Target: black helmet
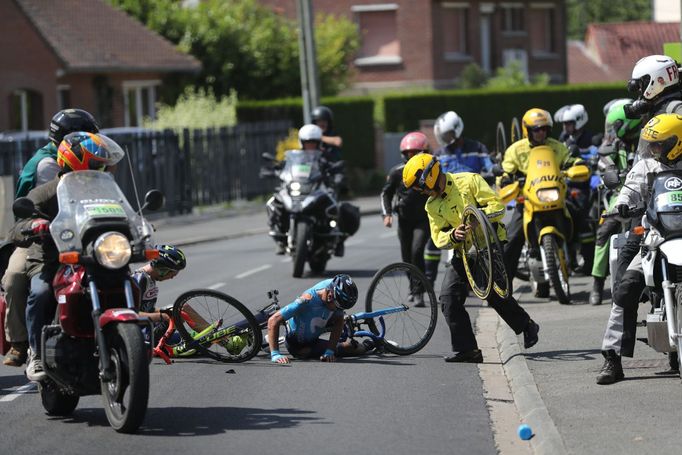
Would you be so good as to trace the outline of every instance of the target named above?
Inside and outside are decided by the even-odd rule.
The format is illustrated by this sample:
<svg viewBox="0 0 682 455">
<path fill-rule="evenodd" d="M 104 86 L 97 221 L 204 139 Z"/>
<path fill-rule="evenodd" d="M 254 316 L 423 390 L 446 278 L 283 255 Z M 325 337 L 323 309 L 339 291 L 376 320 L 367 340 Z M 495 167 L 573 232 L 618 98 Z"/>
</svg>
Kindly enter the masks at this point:
<svg viewBox="0 0 682 455">
<path fill-rule="evenodd" d="M 311 113 L 311 122 L 315 124 L 318 120 L 323 120 L 327 121 L 328 129 L 331 129 L 332 124 L 333 120 L 333 114 L 330 108 L 325 106 L 321 105 L 314 108 Z"/>
<path fill-rule="evenodd" d="M 56 113 L 51 120 L 49 128 L 49 140 L 57 146 L 61 143 L 63 139 L 67 134 L 80 131 L 94 133 L 99 133 L 99 127 L 96 121 L 92 115 L 86 111 L 79 109 L 65 109 Z"/>
<path fill-rule="evenodd" d="M 179 249 L 171 245 L 157 245 L 156 247 L 159 251 L 159 257 L 151 262 L 153 268 L 162 267 L 177 271 L 184 269 L 186 265 L 186 258 L 183 252 Z"/>
<path fill-rule="evenodd" d="M 358 297 L 358 290 L 356 285 L 350 276 L 345 274 L 340 274 L 335 276 L 334 277 L 330 285 L 330 289 L 333 294 L 336 307 L 345 310 L 352 308 L 356 302 Z"/>
</svg>

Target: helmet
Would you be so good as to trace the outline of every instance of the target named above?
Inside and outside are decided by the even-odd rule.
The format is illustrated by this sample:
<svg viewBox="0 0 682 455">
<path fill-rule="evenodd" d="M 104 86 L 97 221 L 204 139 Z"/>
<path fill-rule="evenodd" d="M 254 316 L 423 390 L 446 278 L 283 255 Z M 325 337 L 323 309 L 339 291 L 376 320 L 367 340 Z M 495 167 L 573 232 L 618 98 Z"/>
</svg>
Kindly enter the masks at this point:
<svg viewBox="0 0 682 455">
<path fill-rule="evenodd" d="M 57 112 L 50 121 L 48 137 L 50 141 L 56 146 L 60 144 L 66 135 L 73 132 L 82 131 L 93 133 L 99 133 L 99 128 L 93 116 L 86 111 L 79 109 L 67 109 Z"/>
<path fill-rule="evenodd" d="M 540 128 L 546 128 L 549 134 L 553 125 L 551 115 L 545 110 L 538 108 L 532 108 L 526 112 L 522 118 L 522 130 L 524 138 L 529 137 L 528 129 L 534 130 Z"/>
<path fill-rule="evenodd" d="M 674 165 L 682 156 L 682 116 L 675 114 L 661 114 L 654 117 L 646 124 L 642 130 L 640 138 L 643 146 L 643 150 L 648 150 L 655 159 L 665 165 Z"/>
<path fill-rule="evenodd" d="M 633 100 L 627 99 L 618 99 L 611 104 L 606 115 L 605 128 L 605 134 L 614 136 L 626 141 L 633 141 L 637 139 L 641 128 L 641 118 L 631 119 L 625 115 L 624 106 Z"/>
<path fill-rule="evenodd" d="M 317 125 L 311 124 L 307 124 L 299 129 L 298 136 L 302 146 L 303 142 L 311 141 L 322 142 L 322 130 Z"/>
<path fill-rule="evenodd" d="M 340 274 L 333 277 L 329 289 L 332 292 L 336 307 L 345 310 L 352 308 L 356 303 L 358 296 L 358 290 L 356 285 L 350 276 L 345 274 Z"/>
<path fill-rule="evenodd" d="M 186 258 L 183 252 L 179 249 L 171 245 L 156 245 L 156 248 L 159 252 L 159 257 L 151 262 L 152 267 L 165 267 L 165 268 L 177 271 L 184 269 L 186 266 Z"/>
<path fill-rule="evenodd" d="M 441 114 L 437 119 L 434 126 L 434 134 L 438 142 L 442 146 L 449 145 L 460 137 L 462 134 L 464 126 L 463 121 L 460 116 L 453 111 L 448 111 L 448 112 Z"/>
<path fill-rule="evenodd" d="M 662 55 L 653 55 L 642 58 L 638 61 L 632 71 L 632 77 L 628 82 L 627 88 L 629 92 L 635 94 L 639 97 L 648 100 L 652 100 L 670 88 L 677 85 L 679 81 L 679 72 L 677 64 L 672 58 Z"/>
<path fill-rule="evenodd" d="M 324 120 L 328 123 L 328 128 L 331 128 L 333 120 L 333 114 L 330 108 L 325 106 L 321 105 L 314 108 L 311 113 L 311 121 L 314 125 L 320 120 Z"/>
<path fill-rule="evenodd" d="M 406 152 L 411 151 L 428 152 L 430 148 L 426 135 L 418 131 L 407 133 L 403 138 L 400 143 L 400 152 L 403 158 L 406 163 L 408 158 Z"/>
<path fill-rule="evenodd" d="M 561 108 L 555 113 L 554 120 L 558 123 L 574 122 L 576 131 L 581 129 L 588 123 L 588 115 L 583 104 L 574 104 L 572 105 L 568 105 Z"/>
<path fill-rule="evenodd" d="M 435 156 L 426 153 L 422 153 L 412 157 L 406 164 L 403 170 L 403 182 L 406 188 L 410 188 L 415 185 L 422 189 L 433 189 L 440 174 L 440 164 Z"/>
<path fill-rule="evenodd" d="M 87 132 L 74 132 L 65 136 L 59 145 L 57 155 L 57 164 L 62 168 L 64 172 L 88 170 L 102 170 L 108 166 L 112 166 L 122 159 L 125 153 L 118 144 L 106 136 L 99 134 Z"/>
</svg>

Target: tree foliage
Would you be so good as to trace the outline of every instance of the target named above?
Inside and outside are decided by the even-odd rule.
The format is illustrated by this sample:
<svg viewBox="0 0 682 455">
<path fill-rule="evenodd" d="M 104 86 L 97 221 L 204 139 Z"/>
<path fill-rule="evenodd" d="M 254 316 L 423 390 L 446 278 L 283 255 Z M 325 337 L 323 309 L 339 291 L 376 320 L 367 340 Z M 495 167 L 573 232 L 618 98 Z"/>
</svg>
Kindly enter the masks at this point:
<svg viewBox="0 0 682 455">
<path fill-rule="evenodd" d="M 267 99 L 300 95 L 300 80 L 298 38 L 298 27 L 295 23 L 252 0 L 204 0 L 194 7 L 182 7 L 182 0 L 108 0 L 113 4 L 122 9 L 202 62 L 202 70 L 195 82 L 198 86 L 212 89 L 216 96 L 224 96 L 236 89 L 241 99 Z M 322 93 L 326 95 L 335 94 L 346 85 L 350 72 L 349 62 L 359 45 L 359 34 L 356 26 L 350 20 L 319 14 L 316 18 L 315 34 L 318 64 Z"/>
<path fill-rule="evenodd" d="M 489 88 L 502 89 L 516 88 L 524 86 L 545 86 L 549 84 L 550 76 L 545 73 L 533 75 L 529 81 L 519 61 L 511 61 L 507 66 L 497 68 L 495 75 L 491 77 L 476 63 L 472 63 L 466 66 L 461 72 L 457 87 L 463 89 Z"/>
<path fill-rule="evenodd" d="M 217 98 L 210 89 L 201 89 L 195 90 L 188 86 L 172 106 L 160 103 L 155 122 L 147 118 L 144 126 L 149 128 L 181 130 L 185 128 L 196 129 L 217 128 L 236 125 L 237 121 L 236 111 L 237 97 L 234 91 L 228 96 Z"/>
<path fill-rule="evenodd" d="M 611 0 L 566 0 L 567 22 L 567 30 L 569 39 L 583 39 L 588 23 L 594 23 L 615 22 L 638 21 L 646 21 L 651 20 L 652 15 L 651 0 L 630 0 L 623 2 L 615 2 Z"/>
</svg>

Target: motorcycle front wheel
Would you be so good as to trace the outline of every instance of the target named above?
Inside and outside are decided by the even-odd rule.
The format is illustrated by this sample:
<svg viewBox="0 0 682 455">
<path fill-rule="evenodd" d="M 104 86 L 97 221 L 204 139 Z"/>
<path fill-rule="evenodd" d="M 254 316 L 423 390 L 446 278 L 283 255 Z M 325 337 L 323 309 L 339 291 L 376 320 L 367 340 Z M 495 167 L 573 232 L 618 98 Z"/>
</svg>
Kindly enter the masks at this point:
<svg viewBox="0 0 682 455">
<path fill-rule="evenodd" d="M 560 304 L 570 304 L 570 291 L 568 279 L 569 275 L 567 260 L 562 250 L 556 240 L 554 235 L 545 235 L 542 239 L 542 246 L 545 252 L 546 263 L 552 287 Z"/>
<path fill-rule="evenodd" d="M 305 222 L 299 222 L 296 227 L 295 236 L 295 252 L 293 260 L 293 277 L 298 278 L 302 277 L 308 254 L 308 245 L 307 245 L 310 234 L 311 227 L 309 223 Z"/>
<path fill-rule="evenodd" d="M 119 433 L 133 433 L 139 428 L 146 414 L 149 392 L 149 370 L 144 340 L 140 327 L 134 324 L 118 323 L 106 328 L 105 335 L 109 352 L 104 354 L 109 356 L 112 378 L 109 382 L 101 381 L 101 388 L 106 415 L 110 425 Z"/>
</svg>

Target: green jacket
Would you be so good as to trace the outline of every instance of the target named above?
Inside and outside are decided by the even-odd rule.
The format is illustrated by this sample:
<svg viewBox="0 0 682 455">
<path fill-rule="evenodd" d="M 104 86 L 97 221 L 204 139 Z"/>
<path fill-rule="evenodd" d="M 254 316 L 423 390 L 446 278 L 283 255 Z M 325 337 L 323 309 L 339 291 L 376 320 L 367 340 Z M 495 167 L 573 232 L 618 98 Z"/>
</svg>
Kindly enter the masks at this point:
<svg viewBox="0 0 682 455">
<path fill-rule="evenodd" d="M 50 158 L 57 159 L 57 147 L 51 142 L 50 142 L 36 152 L 32 158 L 28 161 L 22 170 L 18 179 L 17 183 L 16 198 L 23 197 L 27 195 L 36 185 L 37 169 L 39 162 L 46 158 Z"/>
</svg>

